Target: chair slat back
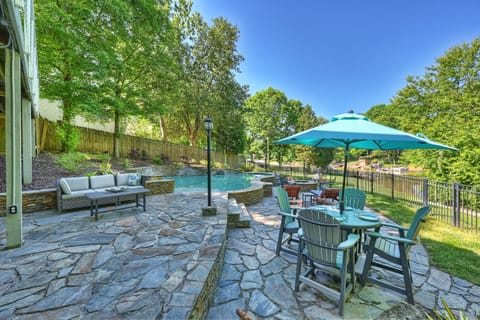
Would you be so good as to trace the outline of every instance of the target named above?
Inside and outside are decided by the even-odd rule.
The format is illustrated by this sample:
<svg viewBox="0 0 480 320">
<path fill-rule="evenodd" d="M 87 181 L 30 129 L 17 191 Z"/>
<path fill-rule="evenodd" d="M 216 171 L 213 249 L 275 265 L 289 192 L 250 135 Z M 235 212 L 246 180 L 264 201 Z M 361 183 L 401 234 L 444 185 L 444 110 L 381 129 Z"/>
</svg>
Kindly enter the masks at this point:
<svg viewBox="0 0 480 320">
<path fill-rule="evenodd" d="M 329 215 L 324 211 L 316 209 L 303 209 L 299 211 L 298 216 L 303 233 L 304 242 L 308 253 L 307 255 L 316 262 L 321 264 L 335 266 L 337 261 L 337 255 L 339 250 L 337 248 L 338 244 L 343 241 L 339 223 L 336 219 Z"/>
<path fill-rule="evenodd" d="M 289 214 L 293 213 L 292 212 L 289 201 L 288 192 L 281 188 L 277 188 L 277 198 L 280 211 Z M 289 224 L 287 223 L 294 222 L 292 218 L 287 216 L 285 220 L 285 223 Z"/>
<path fill-rule="evenodd" d="M 406 236 L 407 238 L 412 240 L 417 241 L 418 235 L 422 226 L 425 221 L 425 217 L 430 213 L 431 209 L 432 208 L 427 206 L 418 209 L 410 226 Z"/>
<path fill-rule="evenodd" d="M 351 207 L 357 209 L 363 210 L 365 206 L 366 198 L 366 193 L 361 190 L 353 188 L 348 188 L 344 190 L 344 201 L 345 207 Z M 342 199 L 342 192 L 340 192 L 339 199 Z"/>
</svg>

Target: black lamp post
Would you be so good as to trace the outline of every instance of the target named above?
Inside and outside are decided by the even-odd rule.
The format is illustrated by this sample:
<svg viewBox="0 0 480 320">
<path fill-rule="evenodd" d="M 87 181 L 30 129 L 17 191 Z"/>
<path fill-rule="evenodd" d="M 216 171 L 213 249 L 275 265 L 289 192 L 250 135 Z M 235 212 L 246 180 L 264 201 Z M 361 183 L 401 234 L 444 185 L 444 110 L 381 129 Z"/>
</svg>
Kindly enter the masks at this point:
<svg viewBox="0 0 480 320">
<path fill-rule="evenodd" d="M 213 120 L 209 117 L 211 116 L 207 116 L 207 117 L 204 121 L 204 125 L 205 129 L 207 132 L 207 174 L 208 200 L 208 207 L 211 207 L 211 132 L 213 128 Z"/>
</svg>

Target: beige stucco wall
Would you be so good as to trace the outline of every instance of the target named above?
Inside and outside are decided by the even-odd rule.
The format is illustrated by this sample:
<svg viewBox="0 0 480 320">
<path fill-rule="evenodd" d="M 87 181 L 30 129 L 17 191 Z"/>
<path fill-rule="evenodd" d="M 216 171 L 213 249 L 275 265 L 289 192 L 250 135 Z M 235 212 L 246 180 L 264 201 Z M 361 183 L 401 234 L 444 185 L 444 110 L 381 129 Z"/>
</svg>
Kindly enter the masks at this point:
<svg viewBox="0 0 480 320">
<path fill-rule="evenodd" d="M 39 112 L 41 116 L 49 120 L 54 122 L 58 121 L 62 119 L 62 111 L 59 107 L 60 103 L 59 101 L 55 101 L 44 99 L 40 99 L 39 106 Z M 113 122 L 103 123 L 95 123 L 89 122 L 84 118 L 80 116 L 76 116 L 73 124 L 78 126 L 87 128 L 100 130 L 108 132 L 114 132 L 114 126 Z"/>
</svg>

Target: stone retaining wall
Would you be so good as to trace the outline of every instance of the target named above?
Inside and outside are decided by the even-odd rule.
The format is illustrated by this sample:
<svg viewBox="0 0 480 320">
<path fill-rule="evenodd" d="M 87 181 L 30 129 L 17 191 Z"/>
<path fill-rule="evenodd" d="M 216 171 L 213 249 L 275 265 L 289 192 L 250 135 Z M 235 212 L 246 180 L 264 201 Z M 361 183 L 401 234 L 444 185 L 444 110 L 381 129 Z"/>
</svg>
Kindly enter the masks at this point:
<svg viewBox="0 0 480 320">
<path fill-rule="evenodd" d="M 40 211 L 56 209 L 56 189 L 46 189 L 42 190 L 22 191 L 23 213 L 32 213 Z M 168 193 L 173 193 L 174 189 L 174 180 L 151 180 L 146 182 L 146 188 L 152 191 L 147 195 L 152 195 Z M 6 209 L 6 193 L 0 193 L 0 214 L 1 216 L 5 215 Z"/>
<path fill-rule="evenodd" d="M 147 180 L 145 183 L 145 187 L 151 191 L 148 195 L 154 195 L 168 193 L 173 193 L 174 191 L 174 180 Z"/>
<path fill-rule="evenodd" d="M 307 191 L 318 189 L 318 183 L 311 181 L 313 182 L 306 182 L 296 183 L 301 186 L 301 192 L 309 192 Z"/>
<path fill-rule="evenodd" d="M 251 187 L 247 189 L 244 189 L 236 191 L 228 191 L 228 199 L 232 198 L 236 199 L 237 203 L 243 203 L 248 206 L 258 203 L 263 200 L 265 196 L 272 196 L 272 184 L 265 182 L 253 182 Z"/>
<path fill-rule="evenodd" d="M 208 312 L 212 297 L 214 297 L 218 282 L 222 273 L 223 263 L 225 255 L 226 243 L 226 238 L 224 237 L 221 243 L 217 245 L 211 246 L 215 249 L 209 249 L 211 252 L 210 256 L 216 256 L 211 266 L 210 271 L 204 283 L 204 285 L 196 301 L 188 318 L 190 320 L 204 319 Z"/>
<path fill-rule="evenodd" d="M 29 213 L 46 210 L 52 209 L 56 209 L 56 189 L 52 189 L 36 190 L 30 191 L 26 191 L 22 192 L 22 199 L 23 213 Z M 0 215 L 4 215 L 6 211 L 6 193 L 0 193 Z"/>
</svg>

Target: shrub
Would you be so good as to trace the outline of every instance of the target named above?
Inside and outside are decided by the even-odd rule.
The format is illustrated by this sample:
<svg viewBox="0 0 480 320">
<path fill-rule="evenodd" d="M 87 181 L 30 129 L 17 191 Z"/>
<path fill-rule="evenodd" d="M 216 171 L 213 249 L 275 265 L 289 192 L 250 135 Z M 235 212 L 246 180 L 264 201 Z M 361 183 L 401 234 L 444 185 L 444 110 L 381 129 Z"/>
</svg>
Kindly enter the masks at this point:
<svg viewBox="0 0 480 320">
<path fill-rule="evenodd" d="M 62 149 L 68 153 L 75 151 L 80 141 L 80 134 L 79 129 L 73 126 L 67 122 L 62 122 L 55 125 L 56 133 L 62 143 Z"/>
<path fill-rule="evenodd" d="M 265 169 L 264 169 L 260 167 L 255 167 L 253 170 L 253 172 L 265 172 Z"/>
<path fill-rule="evenodd" d="M 129 153 L 128 152 L 128 157 L 132 159 L 138 160 L 140 156 L 140 152 L 139 148 L 135 148 L 137 149 L 131 149 Z"/>
<path fill-rule="evenodd" d="M 132 163 L 131 162 L 128 158 L 125 158 L 123 161 L 122 166 L 124 169 L 128 169 L 132 167 Z"/>
<path fill-rule="evenodd" d="M 157 165 L 161 165 L 163 164 L 163 160 L 159 157 L 157 157 L 153 159 L 153 163 Z"/>
<path fill-rule="evenodd" d="M 68 153 L 63 153 L 57 156 L 54 156 L 54 161 L 66 170 L 73 172 L 77 172 L 82 170 L 85 166 L 84 162 L 86 159 L 85 155 L 79 152 L 66 152 Z"/>
<path fill-rule="evenodd" d="M 98 175 L 111 174 L 115 173 L 114 172 L 112 169 L 112 165 L 110 162 L 110 158 L 108 158 L 107 161 L 101 164 L 98 171 L 97 172 Z"/>
<path fill-rule="evenodd" d="M 160 156 L 161 160 L 162 158 L 163 163 L 165 163 L 169 161 L 169 159 L 168 155 L 162 154 Z"/>
</svg>

